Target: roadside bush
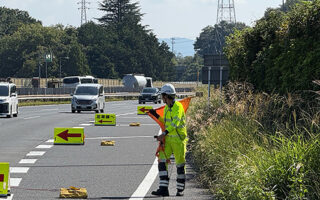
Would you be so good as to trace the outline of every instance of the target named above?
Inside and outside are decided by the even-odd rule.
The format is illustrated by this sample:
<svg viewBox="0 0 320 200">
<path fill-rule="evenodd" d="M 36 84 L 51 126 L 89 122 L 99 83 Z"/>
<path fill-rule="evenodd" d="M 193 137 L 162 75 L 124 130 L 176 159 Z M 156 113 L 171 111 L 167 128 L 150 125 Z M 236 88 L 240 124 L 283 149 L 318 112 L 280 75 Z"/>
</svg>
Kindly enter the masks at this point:
<svg viewBox="0 0 320 200">
<path fill-rule="evenodd" d="M 277 95 L 270 95 L 261 93 L 255 94 L 250 84 L 231 83 L 226 87 L 222 100 L 219 91 L 214 90 L 209 106 L 206 97 L 193 100 L 188 115 L 188 129 L 190 136 L 190 147 L 196 168 L 199 172 L 201 181 L 220 199 L 320 199 L 320 168 L 319 155 L 320 151 L 319 138 L 319 107 L 314 106 L 306 107 L 300 98 L 290 95 L 284 97 Z M 308 109 L 302 111 L 302 107 Z"/>
</svg>

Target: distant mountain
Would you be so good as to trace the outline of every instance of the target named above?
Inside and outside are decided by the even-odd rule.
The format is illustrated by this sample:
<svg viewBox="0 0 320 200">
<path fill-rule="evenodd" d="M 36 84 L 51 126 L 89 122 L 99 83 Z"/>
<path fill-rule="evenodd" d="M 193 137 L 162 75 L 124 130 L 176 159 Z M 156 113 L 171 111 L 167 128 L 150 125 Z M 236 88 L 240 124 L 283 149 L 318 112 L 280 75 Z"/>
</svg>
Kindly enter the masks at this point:
<svg viewBox="0 0 320 200">
<path fill-rule="evenodd" d="M 195 52 L 194 50 L 194 46 L 193 45 L 195 41 L 187 38 L 174 38 L 174 45 L 173 43 L 174 52 L 177 56 L 180 52 L 181 53 L 183 57 L 188 56 L 193 56 Z M 171 50 L 172 48 L 172 39 L 170 38 L 159 38 L 160 43 L 163 41 L 167 43 Z"/>
</svg>

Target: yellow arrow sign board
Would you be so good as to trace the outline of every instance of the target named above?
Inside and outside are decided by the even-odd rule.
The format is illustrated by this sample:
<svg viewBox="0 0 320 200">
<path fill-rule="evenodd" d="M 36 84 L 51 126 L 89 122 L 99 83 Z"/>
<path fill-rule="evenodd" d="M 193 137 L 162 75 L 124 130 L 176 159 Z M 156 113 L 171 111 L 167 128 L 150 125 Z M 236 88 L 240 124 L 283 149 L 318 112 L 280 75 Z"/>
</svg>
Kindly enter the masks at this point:
<svg viewBox="0 0 320 200">
<path fill-rule="evenodd" d="M 8 196 L 9 182 L 9 163 L 0 163 L 0 197 L 4 197 Z"/>
<path fill-rule="evenodd" d="M 84 139 L 85 137 L 84 132 L 84 128 L 82 127 L 75 127 L 71 128 L 55 128 L 54 131 L 54 144 L 84 144 Z"/>
<path fill-rule="evenodd" d="M 153 109 L 153 107 L 151 106 L 138 106 L 137 109 L 137 114 L 140 115 L 146 115 L 149 110 Z"/>
<path fill-rule="evenodd" d="M 114 114 L 107 114 L 101 113 L 103 114 L 95 114 L 95 125 L 98 126 L 115 126 L 116 124 L 116 115 Z"/>
</svg>

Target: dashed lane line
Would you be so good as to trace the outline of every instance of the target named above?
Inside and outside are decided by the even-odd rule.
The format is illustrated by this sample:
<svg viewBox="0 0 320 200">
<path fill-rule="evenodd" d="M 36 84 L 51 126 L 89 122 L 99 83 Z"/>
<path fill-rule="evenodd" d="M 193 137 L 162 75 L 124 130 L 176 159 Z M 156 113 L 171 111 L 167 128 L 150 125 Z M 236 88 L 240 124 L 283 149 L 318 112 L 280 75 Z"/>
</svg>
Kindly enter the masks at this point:
<svg viewBox="0 0 320 200">
<path fill-rule="evenodd" d="M 18 187 L 22 179 L 23 178 L 10 178 L 10 187 Z"/>
<path fill-rule="evenodd" d="M 49 149 L 53 147 L 53 145 L 39 145 L 35 148 L 40 149 Z"/>
<path fill-rule="evenodd" d="M 22 118 L 26 120 L 33 119 L 40 118 L 40 116 L 33 116 L 24 118 Z"/>
<path fill-rule="evenodd" d="M 28 157 L 35 156 L 42 156 L 47 152 L 43 151 L 33 151 L 29 152 L 26 156 L 30 156 Z"/>
<path fill-rule="evenodd" d="M 20 164 L 33 164 L 38 160 L 36 159 L 21 159 L 19 163 Z"/>
<path fill-rule="evenodd" d="M 10 167 L 10 174 L 13 173 L 27 173 L 29 169 L 29 167 Z"/>
</svg>

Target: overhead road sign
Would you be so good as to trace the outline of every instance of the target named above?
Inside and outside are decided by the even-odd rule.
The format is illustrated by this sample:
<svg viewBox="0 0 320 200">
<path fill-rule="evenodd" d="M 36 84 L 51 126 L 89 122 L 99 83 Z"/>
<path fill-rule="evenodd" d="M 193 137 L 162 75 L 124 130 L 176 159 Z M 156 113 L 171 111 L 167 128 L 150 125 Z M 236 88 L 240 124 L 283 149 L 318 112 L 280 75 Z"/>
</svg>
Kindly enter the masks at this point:
<svg viewBox="0 0 320 200">
<path fill-rule="evenodd" d="M 222 74 L 222 83 L 223 85 L 226 84 L 229 79 L 229 67 L 206 67 L 202 67 L 202 84 L 208 84 L 208 80 L 209 74 L 208 76 L 209 71 L 208 69 L 210 68 L 210 84 L 212 84 L 216 85 L 220 84 L 220 79 Z"/>
<path fill-rule="evenodd" d="M 114 114 L 107 114 L 103 113 L 101 114 L 95 114 L 95 125 L 98 126 L 115 126 L 116 124 L 116 115 Z"/>
<path fill-rule="evenodd" d="M 6 197 L 10 195 L 9 190 L 10 190 L 10 186 L 9 181 L 10 181 L 9 174 L 9 163 L 0 163 L 0 197 Z"/>
<path fill-rule="evenodd" d="M 140 115 L 147 115 L 147 112 L 152 109 L 154 108 L 151 106 L 138 106 L 137 109 L 137 114 Z"/>
<path fill-rule="evenodd" d="M 82 127 L 75 127 L 71 128 L 55 128 L 54 131 L 54 144 L 84 144 L 84 139 L 85 137 L 84 132 L 84 128 Z"/>
<path fill-rule="evenodd" d="M 229 66 L 229 63 L 227 59 L 224 54 L 214 54 L 212 55 L 204 55 L 204 66 L 220 67 L 221 66 Z"/>
</svg>

